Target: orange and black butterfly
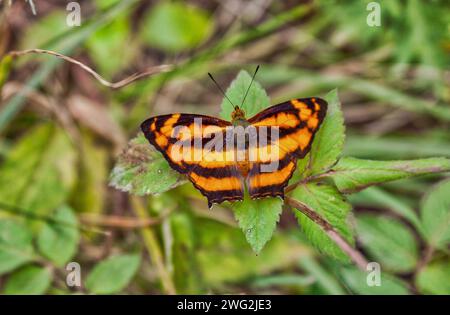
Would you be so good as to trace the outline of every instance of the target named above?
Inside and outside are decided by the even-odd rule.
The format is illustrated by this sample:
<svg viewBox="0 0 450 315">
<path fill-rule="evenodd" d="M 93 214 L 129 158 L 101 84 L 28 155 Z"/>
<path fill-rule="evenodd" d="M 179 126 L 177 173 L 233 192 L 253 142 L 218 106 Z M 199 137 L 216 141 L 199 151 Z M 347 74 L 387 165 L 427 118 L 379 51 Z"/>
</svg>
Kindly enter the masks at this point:
<svg viewBox="0 0 450 315">
<path fill-rule="evenodd" d="M 142 123 L 141 128 L 149 142 L 163 155 L 173 169 L 187 176 L 194 185 L 208 200 L 209 207 L 216 202 L 243 200 L 246 186 L 251 198 L 276 197 L 284 198 L 284 190 L 296 167 L 297 159 L 303 158 L 309 151 L 315 135 L 325 116 L 327 108 L 327 101 L 317 97 L 292 100 L 270 107 L 252 117 L 247 119 L 244 112 L 239 106 L 235 106 L 230 122 L 218 118 L 202 115 L 177 113 L 152 117 Z"/>
</svg>

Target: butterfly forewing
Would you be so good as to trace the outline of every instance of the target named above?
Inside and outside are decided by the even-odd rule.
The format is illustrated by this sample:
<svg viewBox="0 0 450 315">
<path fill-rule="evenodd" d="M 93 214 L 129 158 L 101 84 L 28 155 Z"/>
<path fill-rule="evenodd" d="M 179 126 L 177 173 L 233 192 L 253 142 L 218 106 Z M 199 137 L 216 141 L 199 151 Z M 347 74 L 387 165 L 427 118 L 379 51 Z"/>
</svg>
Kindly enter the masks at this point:
<svg viewBox="0 0 450 315">
<path fill-rule="evenodd" d="M 194 185 L 208 200 L 210 206 L 214 203 L 220 203 L 224 201 L 242 200 L 244 193 L 243 180 L 236 164 L 232 159 L 226 158 L 227 151 L 226 140 L 226 129 L 232 126 L 229 122 L 209 116 L 188 114 L 171 114 L 153 117 L 142 123 L 141 128 L 149 142 L 162 153 L 171 166 L 180 173 L 185 174 Z M 234 155 L 234 148 L 228 148 L 230 155 Z"/>
<path fill-rule="evenodd" d="M 271 132 L 258 132 L 259 137 L 257 147 L 248 148 L 251 152 L 253 150 L 258 152 L 256 160 L 250 163 L 250 170 L 246 182 L 250 197 L 255 198 L 259 198 L 269 196 L 277 196 L 284 197 L 284 190 L 296 167 L 297 159 L 302 158 L 309 152 L 315 134 L 319 128 L 325 116 L 327 108 L 327 102 L 319 98 L 307 98 L 303 99 L 295 99 L 271 107 L 250 118 L 249 122 L 258 129 L 270 127 Z M 270 159 L 267 158 L 269 152 Z"/>
</svg>

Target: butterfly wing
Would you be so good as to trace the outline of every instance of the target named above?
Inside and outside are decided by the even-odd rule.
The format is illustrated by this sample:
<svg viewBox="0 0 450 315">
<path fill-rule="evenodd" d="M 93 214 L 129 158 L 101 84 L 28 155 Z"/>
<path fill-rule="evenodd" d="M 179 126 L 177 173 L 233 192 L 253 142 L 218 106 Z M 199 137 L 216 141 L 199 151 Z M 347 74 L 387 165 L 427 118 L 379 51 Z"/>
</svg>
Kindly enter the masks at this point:
<svg viewBox="0 0 450 315">
<path fill-rule="evenodd" d="M 225 158 L 225 139 L 226 129 L 232 125 L 228 122 L 211 116 L 187 114 L 170 114 L 149 118 L 141 124 L 141 128 L 148 140 L 157 150 L 161 152 L 171 167 L 182 174 L 186 174 L 188 178 L 194 185 L 207 198 L 210 208 L 213 203 L 220 203 L 226 200 L 243 200 L 244 185 L 240 173 L 234 161 Z"/>
<path fill-rule="evenodd" d="M 252 152 L 256 158 L 250 164 L 250 169 L 246 181 L 250 196 L 254 198 L 260 198 L 268 196 L 277 196 L 284 197 L 284 190 L 296 167 L 297 159 L 302 158 L 309 152 L 315 134 L 319 128 L 325 116 L 327 108 L 327 102 L 319 98 L 307 98 L 303 99 L 296 99 L 273 106 L 261 112 L 248 120 L 256 129 L 277 127 L 266 132 L 266 139 L 264 139 L 264 132 L 258 132 L 259 137 L 255 146 L 249 148 L 251 156 Z"/>
</svg>

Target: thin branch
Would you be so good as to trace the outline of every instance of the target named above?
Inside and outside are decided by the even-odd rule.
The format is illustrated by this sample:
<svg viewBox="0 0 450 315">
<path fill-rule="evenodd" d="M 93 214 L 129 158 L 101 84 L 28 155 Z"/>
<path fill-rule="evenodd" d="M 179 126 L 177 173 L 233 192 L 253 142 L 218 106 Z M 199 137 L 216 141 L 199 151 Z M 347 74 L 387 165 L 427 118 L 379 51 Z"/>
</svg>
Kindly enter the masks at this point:
<svg viewBox="0 0 450 315">
<path fill-rule="evenodd" d="M 302 202 L 296 200 L 289 197 L 285 197 L 285 202 L 291 206 L 295 208 L 305 215 L 311 220 L 320 226 L 324 231 L 339 247 L 343 251 L 348 254 L 351 259 L 361 270 L 366 271 L 366 269 L 368 262 L 364 256 L 357 250 L 350 245 L 334 228 L 334 227 L 316 212 L 307 205 Z"/>
<path fill-rule="evenodd" d="M 110 232 L 91 227 L 87 227 L 55 218 L 49 215 L 46 215 L 34 213 L 28 209 L 21 208 L 21 207 L 10 204 L 5 204 L 7 203 L 0 202 L 0 212 L 2 211 L 7 212 L 13 215 L 25 217 L 26 219 L 40 221 L 45 222 L 52 225 L 56 225 L 80 230 L 81 231 L 91 233 L 96 233 L 108 236 L 110 235 Z"/>
<path fill-rule="evenodd" d="M 428 245 L 426 245 L 428 246 L 424 249 L 422 258 L 419 261 L 416 267 L 416 269 L 414 273 L 416 275 L 418 275 L 429 262 L 432 258 L 433 257 L 434 249 L 432 246 Z"/>
<path fill-rule="evenodd" d="M 32 1 L 34 0 L 26 0 L 26 2 L 28 2 L 32 11 L 33 15 L 36 15 L 37 13 L 34 2 Z"/>
<path fill-rule="evenodd" d="M 29 5 L 32 11 L 33 15 L 36 15 L 37 13 L 35 5 L 33 1 L 34 0 L 25 0 Z M 9 0 L 8 5 L 11 6 L 12 4 L 12 0 Z M 0 4 L 2 4 L 2 2 L 4 1 L 0 0 Z"/>
<path fill-rule="evenodd" d="M 157 218 L 137 219 L 133 217 L 128 217 L 112 215 L 99 215 L 85 214 L 81 214 L 80 221 L 87 225 L 91 225 L 107 227 L 115 228 L 130 229 L 142 228 L 155 225 L 160 224 L 164 218 L 165 218 L 169 215 L 170 211 L 167 211 Z"/>
<path fill-rule="evenodd" d="M 70 63 L 74 64 L 78 66 L 90 74 L 96 79 L 103 85 L 109 87 L 113 89 L 118 89 L 128 85 L 133 82 L 152 75 L 172 71 L 175 67 L 172 65 L 161 65 L 148 68 L 142 72 L 135 73 L 117 82 L 110 82 L 105 79 L 91 68 L 81 62 L 77 60 L 59 53 L 50 50 L 38 49 L 27 49 L 29 50 L 16 51 L 12 51 L 7 54 L 13 57 L 17 57 L 29 54 L 45 54 L 60 58 Z"/>
</svg>

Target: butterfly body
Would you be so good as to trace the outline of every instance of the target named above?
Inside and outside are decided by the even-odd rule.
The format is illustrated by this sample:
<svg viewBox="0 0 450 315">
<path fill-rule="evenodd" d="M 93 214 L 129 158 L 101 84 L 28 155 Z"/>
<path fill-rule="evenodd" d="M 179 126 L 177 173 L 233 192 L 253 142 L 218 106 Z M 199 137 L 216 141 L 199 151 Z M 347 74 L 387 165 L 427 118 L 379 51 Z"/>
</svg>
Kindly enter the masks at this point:
<svg viewBox="0 0 450 315">
<path fill-rule="evenodd" d="M 181 173 L 186 174 L 188 178 L 201 193 L 207 197 L 209 206 L 226 201 L 243 200 L 246 187 L 251 198 L 278 197 L 284 198 L 284 190 L 296 167 L 297 159 L 303 158 L 309 151 L 312 141 L 326 114 L 327 104 L 322 98 L 307 98 L 303 99 L 295 99 L 268 108 L 247 120 L 244 111 L 236 106 L 231 116 L 231 122 L 210 116 L 189 114 L 172 114 L 153 117 L 142 123 L 141 128 L 149 142 L 166 158 L 172 168 Z"/>
<path fill-rule="evenodd" d="M 233 125 L 243 125 L 247 126 L 249 124 L 245 117 L 245 113 L 239 106 L 235 106 L 234 109 L 234 110 L 231 114 L 231 121 Z"/>
</svg>

